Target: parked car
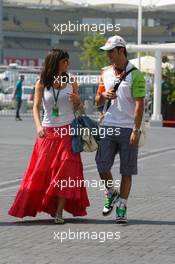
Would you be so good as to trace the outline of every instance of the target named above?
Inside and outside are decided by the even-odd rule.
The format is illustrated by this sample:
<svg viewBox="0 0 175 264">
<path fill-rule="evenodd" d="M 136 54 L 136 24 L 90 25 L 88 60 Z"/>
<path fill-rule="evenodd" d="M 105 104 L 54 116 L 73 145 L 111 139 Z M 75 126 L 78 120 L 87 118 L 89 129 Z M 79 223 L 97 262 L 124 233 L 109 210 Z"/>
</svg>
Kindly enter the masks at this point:
<svg viewBox="0 0 175 264">
<path fill-rule="evenodd" d="M 15 88 L 11 87 L 8 87 L 5 91 L 1 91 L 0 94 L 0 103 L 2 109 L 4 105 L 5 106 L 6 106 L 12 102 L 13 90 Z M 23 91 L 22 96 L 22 100 L 27 100 L 28 105 L 33 103 L 33 87 L 24 86 L 22 89 Z"/>
<path fill-rule="evenodd" d="M 22 89 L 23 90 L 22 95 L 22 99 L 24 99 L 22 100 L 27 99 L 28 102 L 32 101 L 31 100 L 31 96 L 33 92 L 33 87 L 24 86 Z M 10 87 L 6 89 L 6 91 L 1 93 L 1 98 L 2 98 L 6 101 L 8 101 L 12 100 L 13 93 L 13 89 L 15 88 L 12 87 Z"/>
</svg>

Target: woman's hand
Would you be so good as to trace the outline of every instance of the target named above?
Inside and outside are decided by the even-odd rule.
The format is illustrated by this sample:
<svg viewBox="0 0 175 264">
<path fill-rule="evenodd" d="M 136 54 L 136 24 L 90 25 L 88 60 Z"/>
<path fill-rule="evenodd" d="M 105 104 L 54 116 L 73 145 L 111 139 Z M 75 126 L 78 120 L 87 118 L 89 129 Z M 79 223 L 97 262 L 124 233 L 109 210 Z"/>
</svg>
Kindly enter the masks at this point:
<svg viewBox="0 0 175 264">
<path fill-rule="evenodd" d="M 68 93 L 69 97 L 69 100 L 76 106 L 80 105 L 81 101 L 80 96 L 78 94 L 72 93 L 73 94 Z"/>
<path fill-rule="evenodd" d="M 103 97 L 106 99 L 111 99 L 109 100 L 116 99 L 117 98 L 116 91 L 115 93 L 114 89 L 109 89 L 109 90 L 102 93 Z"/>
<path fill-rule="evenodd" d="M 41 126 L 37 128 L 37 133 L 40 138 L 46 137 L 45 136 L 45 131 L 43 127 Z"/>
</svg>

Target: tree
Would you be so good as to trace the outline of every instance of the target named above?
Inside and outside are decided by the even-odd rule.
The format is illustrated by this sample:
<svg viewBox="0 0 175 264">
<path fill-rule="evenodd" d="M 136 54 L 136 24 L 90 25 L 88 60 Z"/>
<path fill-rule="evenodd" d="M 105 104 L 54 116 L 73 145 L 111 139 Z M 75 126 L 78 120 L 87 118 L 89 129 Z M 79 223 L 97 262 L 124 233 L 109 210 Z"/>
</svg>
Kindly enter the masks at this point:
<svg viewBox="0 0 175 264">
<path fill-rule="evenodd" d="M 84 37 L 83 42 L 83 52 L 80 58 L 80 59 L 83 63 L 83 68 L 87 70 L 98 70 L 107 65 L 108 65 L 108 61 L 107 57 L 106 52 L 99 50 L 99 48 L 105 44 L 106 40 L 104 36 L 99 34 L 95 34 L 97 35 L 89 35 Z"/>
<path fill-rule="evenodd" d="M 175 102 L 175 71 L 174 67 L 173 69 L 171 69 L 167 67 L 164 72 L 163 75 L 167 85 L 169 89 L 169 94 L 167 98 L 167 99 L 169 103 L 170 104 L 171 104 Z"/>
</svg>

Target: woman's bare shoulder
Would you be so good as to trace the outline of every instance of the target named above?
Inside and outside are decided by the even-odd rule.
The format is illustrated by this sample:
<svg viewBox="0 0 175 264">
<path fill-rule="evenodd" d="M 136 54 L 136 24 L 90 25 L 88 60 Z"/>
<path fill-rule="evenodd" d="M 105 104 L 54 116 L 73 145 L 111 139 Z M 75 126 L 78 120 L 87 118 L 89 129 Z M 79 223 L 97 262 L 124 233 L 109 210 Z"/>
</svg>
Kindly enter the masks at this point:
<svg viewBox="0 0 175 264">
<path fill-rule="evenodd" d="M 44 90 L 44 86 L 40 79 L 36 81 L 35 85 L 35 89 L 39 89 L 40 91 L 40 89 Z"/>
</svg>

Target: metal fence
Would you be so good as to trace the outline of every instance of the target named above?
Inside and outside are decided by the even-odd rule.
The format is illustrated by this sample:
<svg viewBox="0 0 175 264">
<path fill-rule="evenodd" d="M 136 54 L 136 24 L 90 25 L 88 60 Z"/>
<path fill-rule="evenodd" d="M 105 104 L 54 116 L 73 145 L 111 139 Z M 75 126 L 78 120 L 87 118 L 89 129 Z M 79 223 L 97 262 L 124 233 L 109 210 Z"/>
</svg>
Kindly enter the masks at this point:
<svg viewBox="0 0 175 264">
<path fill-rule="evenodd" d="M 20 75 L 24 75 L 23 91 L 21 111 L 22 116 L 27 117 L 32 117 L 32 110 L 33 102 L 30 98 L 37 79 L 40 77 L 41 68 L 37 67 L 33 68 L 29 67 L 22 67 L 15 64 L 11 64 L 8 66 L 1 66 L 0 69 L 0 116 L 15 116 L 15 102 L 12 98 L 12 94 L 14 89 L 15 89 L 16 83 Z M 70 73 L 70 75 L 76 77 L 76 81 L 78 82 L 79 86 L 79 93 L 83 102 L 84 102 L 86 113 L 90 115 L 95 114 L 97 117 L 97 110 L 95 104 L 95 96 L 99 81 L 99 72 L 95 71 L 82 71 L 78 70 Z M 150 117 L 152 112 L 152 101 L 148 95 L 145 100 L 145 116 L 148 121 Z"/>
<path fill-rule="evenodd" d="M 32 95 L 33 89 L 35 85 L 36 81 L 40 75 L 41 68 L 37 67 L 36 68 L 26 67 L 22 67 L 15 64 L 12 64 L 8 66 L 1 66 L 0 69 L 0 116 L 11 116 L 15 115 L 15 101 L 11 98 L 16 85 L 16 83 L 20 75 L 24 75 L 23 92 L 22 99 L 21 114 L 24 116 L 32 116 L 32 107 L 33 103 L 30 99 L 30 95 Z M 79 84 L 79 93 L 83 101 L 84 101 L 87 113 L 92 114 L 95 110 L 95 96 L 98 85 L 99 72 L 91 71 L 92 72 L 82 71 L 73 71 L 75 72 L 70 72 L 70 76 L 74 76 Z"/>
<path fill-rule="evenodd" d="M 16 87 L 16 83 L 20 75 L 24 75 L 25 77 L 24 83 L 23 86 L 23 92 L 25 92 L 22 97 L 22 100 L 21 113 L 26 116 L 31 116 L 32 114 L 32 102 L 28 103 L 27 97 L 29 97 L 32 92 L 32 90 L 37 79 L 39 75 L 40 70 L 39 68 L 34 69 L 26 67 L 21 67 L 15 64 L 12 64 L 8 66 L 1 66 L 0 69 L 0 115 L 3 116 L 8 116 L 15 115 L 15 102 L 12 98 L 13 92 Z"/>
</svg>

